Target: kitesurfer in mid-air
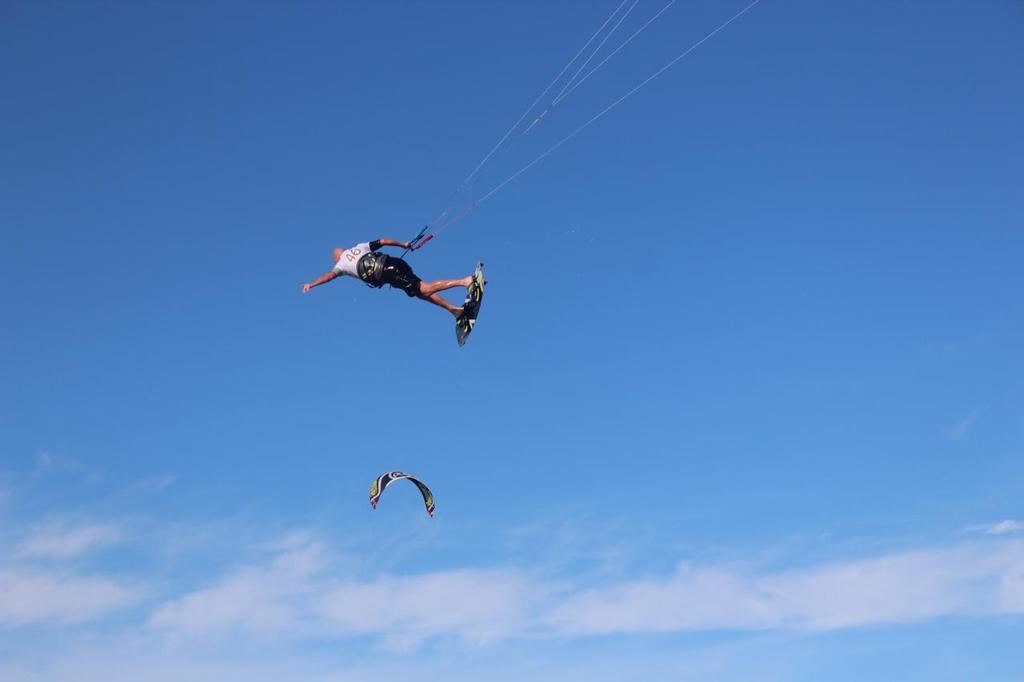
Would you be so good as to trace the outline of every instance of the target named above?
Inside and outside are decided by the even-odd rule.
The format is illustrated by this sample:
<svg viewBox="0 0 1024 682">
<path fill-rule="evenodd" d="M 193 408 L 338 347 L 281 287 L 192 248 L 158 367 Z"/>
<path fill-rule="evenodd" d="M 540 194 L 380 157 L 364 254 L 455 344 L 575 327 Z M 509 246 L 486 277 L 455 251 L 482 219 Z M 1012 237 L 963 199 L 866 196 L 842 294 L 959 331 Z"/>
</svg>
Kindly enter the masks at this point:
<svg viewBox="0 0 1024 682">
<path fill-rule="evenodd" d="M 386 238 L 381 238 L 367 243 L 361 243 L 346 249 L 339 247 L 334 249 L 333 256 L 335 263 L 333 269 L 311 282 L 302 285 L 302 293 L 307 292 L 314 287 L 324 284 L 340 276 L 349 276 L 359 279 L 369 285 L 378 288 L 386 284 L 403 291 L 409 296 L 422 299 L 444 308 L 458 320 L 464 309 L 454 305 L 442 297 L 438 292 L 457 287 L 469 287 L 474 280 L 473 275 L 458 279 L 423 282 L 413 271 L 410 265 L 400 257 L 393 257 L 380 252 L 381 247 L 388 246 L 410 249 L 409 243 Z"/>
</svg>

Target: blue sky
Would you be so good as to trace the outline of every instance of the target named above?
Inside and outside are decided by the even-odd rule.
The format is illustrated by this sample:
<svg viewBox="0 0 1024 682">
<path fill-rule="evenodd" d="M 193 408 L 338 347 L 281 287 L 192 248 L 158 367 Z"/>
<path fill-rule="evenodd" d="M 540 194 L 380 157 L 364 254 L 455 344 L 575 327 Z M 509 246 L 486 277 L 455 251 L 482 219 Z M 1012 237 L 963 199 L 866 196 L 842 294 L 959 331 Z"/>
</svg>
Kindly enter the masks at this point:
<svg viewBox="0 0 1024 682">
<path fill-rule="evenodd" d="M 0 9 L 0 217 L 6 266 L 0 270 L 0 680 L 357 680 L 368 676 L 559 680 L 1024 680 L 1024 509 L 1024 318 L 1021 313 L 1024 14 L 1018 2 L 763 2 L 514 181 L 409 260 L 424 279 L 464 276 L 483 259 L 490 283 L 477 332 L 461 350 L 443 310 L 343 280 L 302 295 L 299 286 L 330 268 L 332 248 L 382 236 L 410 238 L 618 3 L 4 3 Z M 473 197 L 500 183 L 745 6 L 739 2 L 680 0 L 488 168 Z M 366 502 L 369 482 L 391 468 L 416 473 L 435 490 L 438 514 L 428 520 L 413 486 L 395 484 L 374 512 Z M 606 51 L 665 5 L 641 0 L 606 46 Z"/>
</svg>

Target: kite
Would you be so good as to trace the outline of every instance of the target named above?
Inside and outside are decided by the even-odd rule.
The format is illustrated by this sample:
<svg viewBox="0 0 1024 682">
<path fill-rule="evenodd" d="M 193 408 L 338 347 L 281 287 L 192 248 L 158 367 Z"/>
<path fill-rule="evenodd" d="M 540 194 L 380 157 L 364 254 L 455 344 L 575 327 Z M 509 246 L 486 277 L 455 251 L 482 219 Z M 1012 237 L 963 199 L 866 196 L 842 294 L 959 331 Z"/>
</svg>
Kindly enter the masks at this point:
<svg viewBox="0 0 1024 682">
<path fill-rule="evenodd" d="M 432 517 L 435 509 L 433 494 L 427 486 L 420 480 L 406 473 L 398 471 L 392 471 L 383 474 L 376 479 L 371 485 L 370 490 L 370 505 L 375 509 L 380 498 L 385 489 L 393 482 L 400 479 L 407 479 L 416 485 L 423 497 L 427 513 Z"/>
</svg>

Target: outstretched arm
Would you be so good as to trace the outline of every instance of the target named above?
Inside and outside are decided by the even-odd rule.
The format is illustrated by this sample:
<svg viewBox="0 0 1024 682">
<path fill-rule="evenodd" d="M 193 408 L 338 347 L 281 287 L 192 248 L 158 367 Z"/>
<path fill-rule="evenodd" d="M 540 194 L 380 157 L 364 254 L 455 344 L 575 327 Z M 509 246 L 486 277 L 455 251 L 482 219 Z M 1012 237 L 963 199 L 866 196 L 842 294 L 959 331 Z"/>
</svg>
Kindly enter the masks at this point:
<svg viewBox="0 0 1024 682">
<path fill-rule="evenodd" d="M 388 238 L 380 238 L 371 243 L 371 247 L 375 243 L 381 246 L 391 246 L 406 249 L 410 248 L 409 243 Z"/>
<path fill-rule="evenodd" d="M 312 282 L 308 283 L 302 285 L 302 292 L 307 293 L 310 289 L 326 283 L 334 279 L 339 276 L 338 272 L 333 270 L 321 276 Z"/>
</svg>

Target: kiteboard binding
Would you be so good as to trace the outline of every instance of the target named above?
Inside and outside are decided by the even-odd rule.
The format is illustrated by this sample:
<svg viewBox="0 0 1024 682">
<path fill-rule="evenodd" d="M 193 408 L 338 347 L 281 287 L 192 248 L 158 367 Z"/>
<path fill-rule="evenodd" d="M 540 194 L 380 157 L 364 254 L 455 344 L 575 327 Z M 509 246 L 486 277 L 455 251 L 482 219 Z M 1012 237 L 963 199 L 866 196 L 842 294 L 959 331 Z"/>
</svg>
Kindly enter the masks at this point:
<svg viewBox="0 0 1024 682">
<path fill-rule="evenodd" d="M 467 294 L 464 302 L 463 313 L 456 319 L 456 336 L 459 347 L 463 346 L 474 327 L 478 316 L 486 283 L 483 272 L 483 262 L 478 262 L 472 281 L 467 289 Z"/>
</svg>

